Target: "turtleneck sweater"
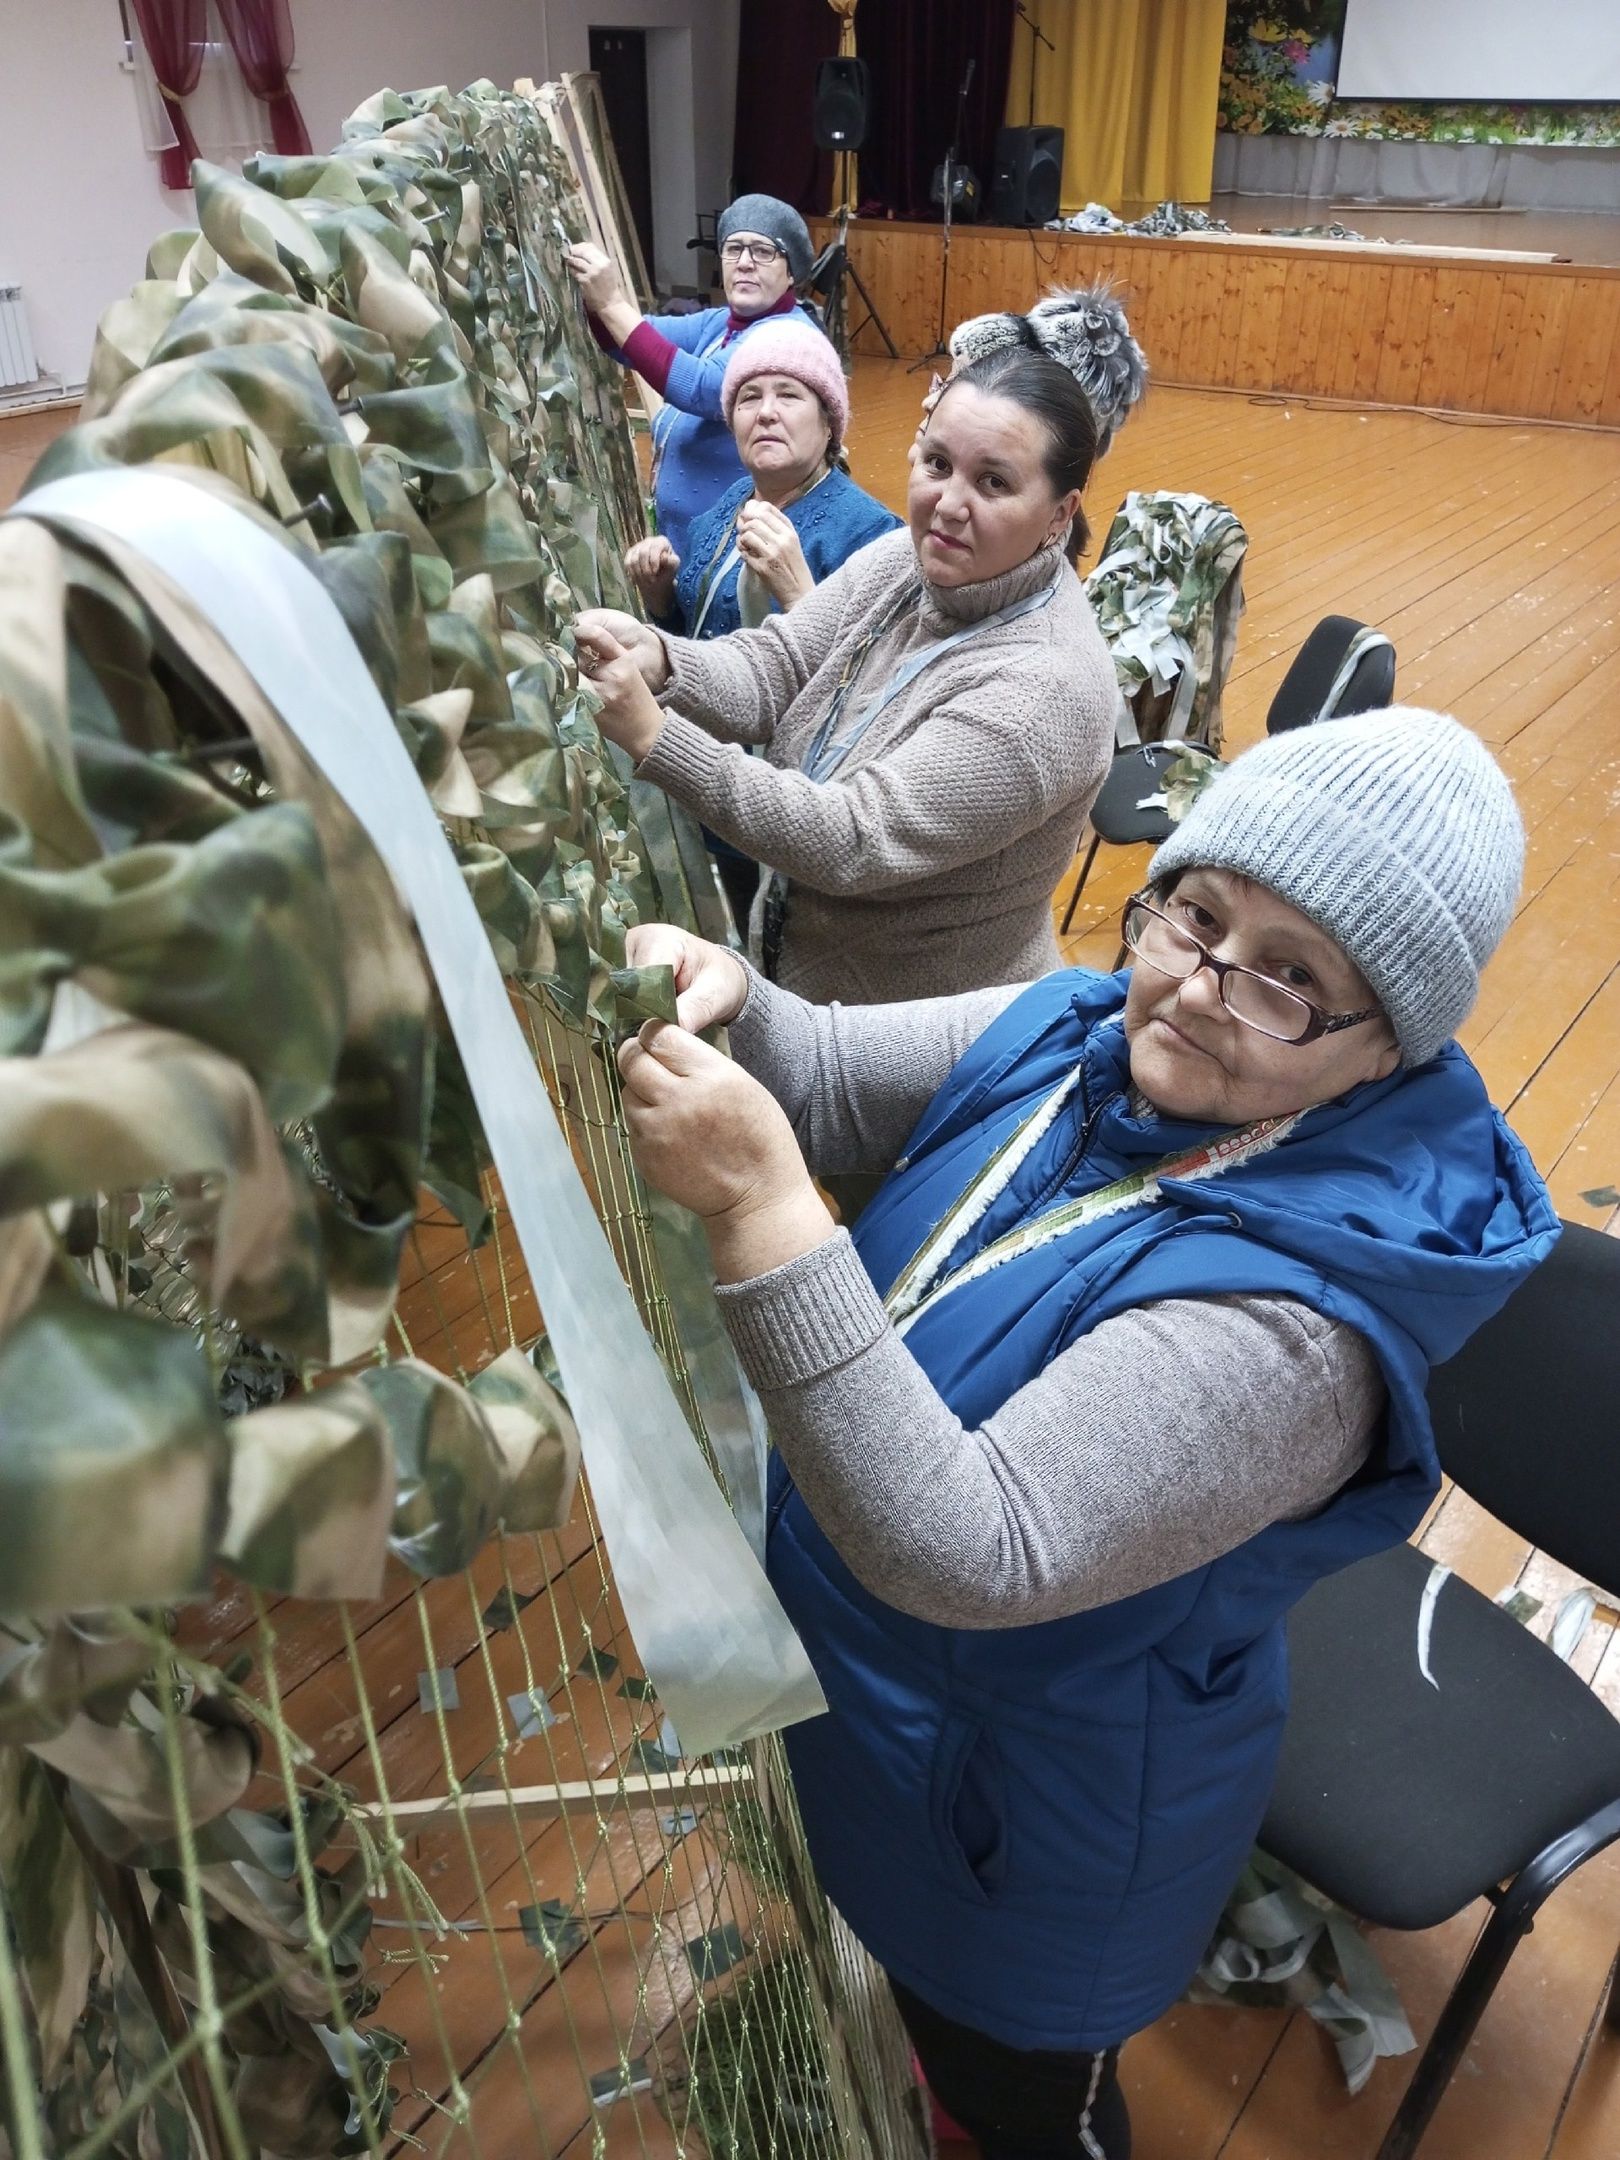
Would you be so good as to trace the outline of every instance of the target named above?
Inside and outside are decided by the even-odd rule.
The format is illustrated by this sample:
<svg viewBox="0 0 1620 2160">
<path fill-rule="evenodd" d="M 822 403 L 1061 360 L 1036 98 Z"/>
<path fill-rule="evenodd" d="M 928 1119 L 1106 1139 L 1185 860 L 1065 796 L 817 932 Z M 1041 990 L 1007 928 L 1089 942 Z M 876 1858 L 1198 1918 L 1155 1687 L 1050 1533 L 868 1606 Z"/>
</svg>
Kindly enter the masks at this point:
<svg viewBox="0 0 1620 2160">
<path fill-rule="evenodd" d="M 639 768 L 725 838 L 783 875 L 790 886 L 777 980 L 802 997 L 856 1004 L 933 996 L 1029 979 L 1058 965 L 1050 904 L 1110 758 L 1116 715 L 1115 673 L 1077 574 L 1053 546 L 991 580 L 948 589 L 923 580 L 909 534 L 900 531 L 871 543 L 787 612 L 753 629 L 701 643 L 670 637 L 665 725 Z M 836 731 L 850 733 L 903 666 L 966 628 L 983 624 L 977 634 L 943 653 L 878 710 L 834 773 L 817 780 L 801 769 L 848 669 L 861 661 Z M 1048 589 L 1051 601 L 1007 620 L 987 619 Z"/>
</svg>

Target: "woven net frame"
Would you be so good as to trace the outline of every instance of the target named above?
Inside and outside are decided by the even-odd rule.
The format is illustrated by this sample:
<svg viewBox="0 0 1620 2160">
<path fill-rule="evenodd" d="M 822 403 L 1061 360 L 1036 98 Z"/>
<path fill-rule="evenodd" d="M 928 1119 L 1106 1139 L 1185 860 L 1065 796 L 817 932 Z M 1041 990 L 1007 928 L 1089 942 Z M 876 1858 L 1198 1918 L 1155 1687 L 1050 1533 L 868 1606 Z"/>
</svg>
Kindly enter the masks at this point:
<svg viewBox="0 0 1620 2160">
<path fill-rule="evenodd" d="M 896 2160 L 925 2148 L 898 2026 L 880 1983 L 814 1883 L 779 1738 L 706 1762 L 686 1758 L 629 1638 L 584 1479 L 560 1528 L 492 1537 L 466 1566 L 426 1577 L 393 1560 L 377 1599 L 310 1598 L 222 1575 L 204 1600 L 0 1623 L 0 2024 L 7 2143 L 20 2159 L 374 2152 L 862 2155 Z M 701 1445 L 708 1438 L 653 1208 L 631 1162 L 611 1045 L 625 1019 L 601 984 L 616 955 L 591 917 L 591 993 L 518 967 L 508 977 L 521 1024 L 624 1277 Z M 566 478 L 556 479 L 544 387 L 519 375 L 479 416 L 514 504 L 543 526 L 550 617 L 601 588 L 641 505 L 616 386 L 568 326 L 579 402 Z M 497 1181 L 485 1164 L 473 1195 L 488 1231 L 426 1189 L 404 1241 L 398 1291 L 371 1365 L 417 1359 L 466 1387 L 506 1351 L 532 1352 L 544 1328 Z M 462 206 L 461 261 L 441 233 L 445 289 L 480 293 L 466 191 L 509 192 L 508 216 L 579 230 L 566 174 L 522 103 L 482 87 L 464 97 L 376 100 L 357 137 L 386 146 L 361 176 L 376 210 L 395 141 L 415 158 L 413 222 Z M 337 520 L 270 409 L 237 388 L 255 430 L 221 436 L 214 413 L 156 449 L 142 426 L 142 362 L 125 322 L 106 332 L 91 403 L 97 457 L 182 456 L 292 524 Z M 244 1334 L 215 1311 L 182 1244 L 139 1283 L 132 1197 L 101 1192 L 45 1220 L 50 1266 L 126 1309 L 193 1335 L 221 1386 L 243 1372 Z M 639 903 L 694 922 L 689 834 L 647 831 Z M 256 231 L 230 256 L 217 197 L 204 240 L 151 266 L 200 292 L 222 266 L 250 281 Z M 250 816 L 276 799 L 261 758 L 213 747 L 205 777 Z M 70 1740 L 100 1722 L 134 1768 L 116 1794 L 81 1777 Z M 529 314 L 504 349 L 566 312 L 571 295 L 534 290 L 534 256 L 518 251 Z M 304 160 L 269 160 L 245 184 L 298 201 Z M 488 519 L 470 581 L 517 543 Z M 333 1368 L 303 1358 L 284 1377 L 317 1399 Z M 478 310 L 523 314 L 511 286 L 492 303 L 486 279 Z M 434 502 L 406 457 L 407 491 L 425 516 Z M 480 828 L 447 812 L 446 831 L 471 845 Z"/>
</svg>

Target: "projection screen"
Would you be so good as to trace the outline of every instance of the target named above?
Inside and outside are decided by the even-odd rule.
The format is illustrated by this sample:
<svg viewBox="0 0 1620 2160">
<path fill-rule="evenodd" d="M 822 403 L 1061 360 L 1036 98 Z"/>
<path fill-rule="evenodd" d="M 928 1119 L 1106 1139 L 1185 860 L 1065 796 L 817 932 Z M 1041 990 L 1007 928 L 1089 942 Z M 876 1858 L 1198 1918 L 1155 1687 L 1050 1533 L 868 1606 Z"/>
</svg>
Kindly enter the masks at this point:
<svg viewBox="0 0 1620 2160">
<path fill-rule="evenodd" d="M 1620 0 L 1455 0 L 1349 0 L 1337 86 L 1340 97 L 1528 102 L 1620 100 Z"/>
</svg>

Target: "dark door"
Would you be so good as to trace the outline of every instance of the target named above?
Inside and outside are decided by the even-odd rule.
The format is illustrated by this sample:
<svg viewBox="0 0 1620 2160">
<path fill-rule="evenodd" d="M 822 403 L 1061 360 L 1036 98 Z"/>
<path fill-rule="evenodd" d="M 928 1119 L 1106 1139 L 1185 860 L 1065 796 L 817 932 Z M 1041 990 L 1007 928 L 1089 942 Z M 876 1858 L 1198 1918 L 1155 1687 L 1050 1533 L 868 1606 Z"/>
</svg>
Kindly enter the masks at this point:
<svg viewBox="0 0 1620 2160">
<path fill-rule="evenodd" d="M 604 107 L 619 160 L 642 251 L 651 271 L 653 259 L 653 228 L 648 89 L 645 32 L 641 29 L 591 26 L 589 30 L 590 66 L 600 79 Z"/>
</svg>

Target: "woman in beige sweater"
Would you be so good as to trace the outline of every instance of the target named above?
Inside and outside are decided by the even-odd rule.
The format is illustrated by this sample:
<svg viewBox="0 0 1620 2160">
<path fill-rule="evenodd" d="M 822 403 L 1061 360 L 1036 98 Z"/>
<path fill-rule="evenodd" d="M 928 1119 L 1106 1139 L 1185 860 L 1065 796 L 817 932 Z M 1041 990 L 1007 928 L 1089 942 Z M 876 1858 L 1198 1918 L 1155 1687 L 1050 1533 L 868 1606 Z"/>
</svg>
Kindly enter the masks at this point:
<svg viewBox="0 0 1620 2160">
<path fill-rule="evenodd" d="M 770 975 L 803 997 L 858 1004 L 923 997 L 1030 979 L 1058 965 L 1049 904 L 1108 763 L 1117 709 L 1114 671 L 1072 563 L 1087 537 L 1079 502 L 1096 454 L 1096 420 L 1073 376 L 1042 353 L 1021 349 L 994 353 L 952 377 L 912 455 L 907 531 L 874 541 L 782 617 L 704 644 L 665 636 L 624 614 L 596 609 L 578 618 L 577 649 L 603 701 L 599 724 L 653 780 L 771 870 L 752 911 L 751 944 Z"/>
</svg>

